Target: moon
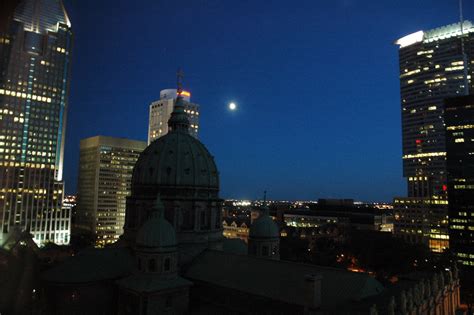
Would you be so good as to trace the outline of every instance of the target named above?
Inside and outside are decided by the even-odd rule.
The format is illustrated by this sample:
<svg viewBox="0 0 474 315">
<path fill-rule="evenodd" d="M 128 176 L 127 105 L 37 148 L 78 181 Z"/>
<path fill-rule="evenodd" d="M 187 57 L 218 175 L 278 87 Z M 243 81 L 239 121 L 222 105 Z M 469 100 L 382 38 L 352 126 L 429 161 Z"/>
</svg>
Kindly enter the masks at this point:
<svg viewBox="0 0 474 315">
<path fill-rule="evenodd" d="M 237 109 L 237 105 L 233 102 L 230 102 L 228 106 L 231 111 L 235 111 Z"/>
</svg>

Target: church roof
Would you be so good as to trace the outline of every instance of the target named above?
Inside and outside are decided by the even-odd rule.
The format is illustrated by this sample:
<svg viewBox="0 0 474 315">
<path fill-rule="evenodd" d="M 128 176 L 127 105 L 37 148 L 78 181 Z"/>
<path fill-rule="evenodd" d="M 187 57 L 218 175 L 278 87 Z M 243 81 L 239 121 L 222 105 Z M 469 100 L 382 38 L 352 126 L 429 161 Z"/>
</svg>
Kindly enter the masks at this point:
<svg viewBox="0 0 474 315">
<path fill-rule="evenodd" d="M 201 142 L 185 132 L 172 131 L 151 143 L 141 154 L 133 170 L 132 181 L 132 192 L 140 186 L 179 187 L 198 187 L 215 189 L 219 189 L 219 179 L 217 167 L 212 156 L 206 148 Z"/>
<path fill-rule="evenodd" d="M 332 309 L 344 304 L 378 294 L 383 291 L 383 287 L 378 281 L 366 274 L 355 273 L 333 268 L 282 261 L 264 259 L 242 255 L 235 255 L 218 251 L 207 250 L 197 258 L 185 272 L 185 276 L 193 281 L 202 281 L 210 284 L 276 300 L 291 304 L 305 305 L 305 276 L 312 274 L 322 274 L 322 309 Z"/>
<path fill-rule="evenodd" d="M 192 285 L 192 282 L 181 277 L 177 277 L 174 279 L 163 279 L 161 275 L 146 273 L 148 274 L 138 273 L 119 280 L 117 282 L 120 286 L 137 292 L 154 292 L 165 289 L 170 289 L 179 287 L 188 286 Z"/>
<path fill-rule="evenodd" d="M 243 255 L 247 255 L 248 249 L 247 244 L 242 240 L 237 238 L 233 239 L 224 238 L 223 241 L 223 251 L 227 253 Z"/>
<path fill-rule="evenodd" d="M 46 281 L 66 284 L 79 283 L 85 283 L 104 280 L 116 279 L 124 276 L 130 273 L 134 266 L 134 262 L 129 249 L 125 248 L 117 248 L 111 247 L 109 248 L 97 249 L 93 248 L 84 250 L 75 256 L 71 257 L 54 267 L 46 271 L 42 274 L 41 278 Z"/>
</svg>

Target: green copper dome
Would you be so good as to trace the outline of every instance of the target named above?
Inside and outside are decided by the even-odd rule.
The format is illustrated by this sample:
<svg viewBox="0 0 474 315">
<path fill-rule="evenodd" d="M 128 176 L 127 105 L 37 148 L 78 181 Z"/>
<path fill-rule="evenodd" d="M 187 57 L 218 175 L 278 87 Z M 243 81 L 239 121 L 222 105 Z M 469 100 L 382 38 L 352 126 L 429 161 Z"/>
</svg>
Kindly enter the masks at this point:
<svg viewBox="0 0 474 315">
<path fill-rule="evenodd" d="M 218 171 L 214 159 L 204 145 L 198 140 L 188 134 L 188 129 L 189 123 L 187 119 L 187 115 L 182 110 L 181 97 L 178 97 L 175 107 L 169 122 L 170 132 L 164 136 L 159 138 L 150 144 L 141 154 L 133 170 L 132 183 L 132 192 L 136 190 L 139 186 L 184 187 L 219 189 L 219 183 Z"/>
<path fill-rule="evenodd" d="M 141 247 L 154 248 L 160 248 L 164 249 L 169 248 L 176 247 L 177 243 L 176 237 L 176 233 L 173 227 L 164 217 L 164 207 L 161 201 L 158 197 L 150 219 L 148 219 L 138 231 L 136 239 L 136 245 Z"/>
<path fill-rule="evenodd" d="M 279 238 L 279 227 L 268 214 L 268 208 L 264 208 L 262 215 L 251 225 L 249 232 L 249 236 L 252 238 Z"/>
</svg>

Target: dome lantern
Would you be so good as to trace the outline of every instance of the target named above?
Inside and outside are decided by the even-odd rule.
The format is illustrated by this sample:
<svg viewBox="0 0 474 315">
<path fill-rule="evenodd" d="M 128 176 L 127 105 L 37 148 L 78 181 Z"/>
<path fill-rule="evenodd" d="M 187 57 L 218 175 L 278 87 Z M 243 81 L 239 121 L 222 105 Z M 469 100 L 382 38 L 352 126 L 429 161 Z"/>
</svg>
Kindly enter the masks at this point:
<svg viewBox="0 0 474 315">
<path fill-rule="evenodd" d="M 188 133 L 190 124 L 188 117 L 185 111 L 184 102 L 182 95 L 183 90 L 182 85 L 182 79 L 184 75 L 180 68 L 177 73 L 177 84 L 178 88 L 177 91 L 177 95 L 171 116 L 168 122 L 168 127 L 169 125 L 170 132 L 183 132 Z"/>
</svg>

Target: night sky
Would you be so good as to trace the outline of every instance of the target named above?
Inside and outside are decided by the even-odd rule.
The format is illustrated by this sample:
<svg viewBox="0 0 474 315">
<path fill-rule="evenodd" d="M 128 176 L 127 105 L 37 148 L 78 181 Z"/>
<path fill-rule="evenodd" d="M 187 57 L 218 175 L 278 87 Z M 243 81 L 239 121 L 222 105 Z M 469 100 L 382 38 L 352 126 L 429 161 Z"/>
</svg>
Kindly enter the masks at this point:
<svg viewBox="0 0 474 315">
<path fill-rule="evenodd" d="M 266 189 L 270 199 L 352 198 L 365 201 L 390 201 L 394 196 L 406 194 L 401 164 L 401 122 L 398 71 L 398 48 L 392 43 L 398 38 L 421 29 L 428 29 L 459 21 L 458 1 L 435 0 L 359 1 L 355 0 L 327 1 L 192 0 L 184 1 L 64 0 L 74 31 L 73 61 L 69 105 L 65 161 L 66 193 L 76 193 L 80 139 L 97 135 L 123 137 L 147 141 L 148 105 L 158 98 L 160 89 L 175 87 L 177 67 L 182 67 L 185 73 L 184 87 L 192 93 L 192 101 L 200 104 L 200 139 L 215 157 L 221 176 L 221 198 L 260 198 Z M 474 0 L 464 6 L 466 18 L 473 18 Z M 238 103 L 238 111 L 230 112 L 226 105 L 232 101 Z"/>
</svg>

